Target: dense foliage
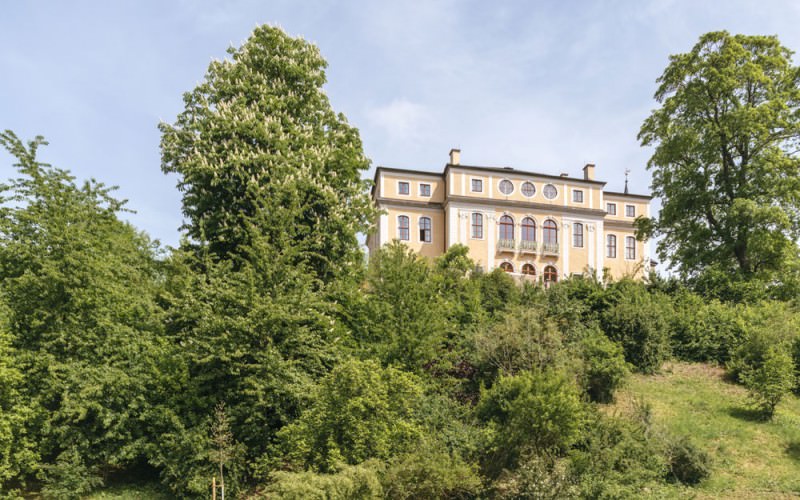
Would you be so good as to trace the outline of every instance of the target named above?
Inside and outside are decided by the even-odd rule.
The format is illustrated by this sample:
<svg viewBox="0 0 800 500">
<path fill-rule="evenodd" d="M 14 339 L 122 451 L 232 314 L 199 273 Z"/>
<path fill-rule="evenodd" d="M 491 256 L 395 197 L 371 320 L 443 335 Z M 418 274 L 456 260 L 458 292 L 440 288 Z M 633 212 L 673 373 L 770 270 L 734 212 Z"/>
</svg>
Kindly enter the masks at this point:
<svg viewBox="0 0 800 500">
<path fill-rule="evenodd" d="M 572 278 L 548 287 L 518 281 L 498 269 L 486 274 L 469 259 L 466 247 L 454 246 L 437 259 L 423 258 L 396 241 L 375 252 L 366 265 L 355 240 L 373 216 L 360 175 L 367 165 L 356 131 L 332 111 L 322 91 L 325 64 L 316 48 L 275 28 L 262 27 L 226 61 L 212 63 L 204 83 L 186 96 L 186 108 L 174 125 L 162 125 L 163 169 L 180 174 L 187 234 L 180 248 L 165 251 L 119 218 L 125 204 L 95 180 L 80 185 L 66 172 L 37 160 L 41 137 L 25 144 L 9 131 L 0 135 L 0 142 L 13 157 L 18 175 L 0 186 L 0 492 L 9 497 L 38 492 L 46 498 L 78 498 L 114 479 L 134 476 L 161 482 L 172 497 L 208 498 L 213 480 L 225 484 L 227 497 L 304 498 L 628 498 L 670 480 L 693 486 L 715 472 L 707 454 L 682 435 L 671 435 L 654 425 L 646 401 L 636 401 L 629 413 L 613 414 L 607 407 L 631 371 L 657 374 L 669 358 L 716 363 L 749 389 L 757 414 L 770 419 L 789 390 L 800 391 L 800 313 L 791 297 L 770 298 L 762 284 L 731 286 L 706 275 L 705 282 L 651 277 L 643 281 Z"/>
</svg>

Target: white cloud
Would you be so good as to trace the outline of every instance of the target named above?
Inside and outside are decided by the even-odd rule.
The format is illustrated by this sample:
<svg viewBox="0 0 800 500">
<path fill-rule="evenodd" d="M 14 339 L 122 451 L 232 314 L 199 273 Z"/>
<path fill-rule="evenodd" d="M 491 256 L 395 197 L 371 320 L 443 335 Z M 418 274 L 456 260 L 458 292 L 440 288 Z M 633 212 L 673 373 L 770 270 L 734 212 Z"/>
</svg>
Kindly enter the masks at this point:
<svg viewBox="0 0 800 500">
<path fill-rule="evenodd" d="M 416 138 L 421 137 L 431 121 L 430 113 L 425 106 L 403 99 L 395 99 L 388 104 L 368 109 L 366 115 L 371 124 L 383 130 L 391 141 L 406 141 Z"/>
</svg>

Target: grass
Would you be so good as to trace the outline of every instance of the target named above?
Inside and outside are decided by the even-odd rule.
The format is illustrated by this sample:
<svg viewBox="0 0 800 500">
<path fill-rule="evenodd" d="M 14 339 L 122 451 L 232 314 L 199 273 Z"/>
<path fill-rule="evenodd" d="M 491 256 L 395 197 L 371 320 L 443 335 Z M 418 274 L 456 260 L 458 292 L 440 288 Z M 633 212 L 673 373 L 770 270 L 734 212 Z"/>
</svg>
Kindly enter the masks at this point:
<svg viewBox="0 0 800 500">
<path fill-rule="evenodd" d="M 761 421 L 748 405 L 747 393 L 741 386 L 725 381 L 723 369 L 702 364 L 672 363 L 666 365 L 660 374 L 651 376 L 635 375 L 618 395 L 616 404 L 609 411 L 629 412 L 635 400 L 643 400 L 650 404 L 655 428 L 679 436 L 689 436 L 695 444 L 709 453 L 713 459 L 711 476 L 695 487 L 669 486 L 652 491 L 648 496 L 672 498 L 795 498 L 800 495 L 800 399 L 789 395 L 779 404 L 774 419 L 768 422 Z"/>
<path fill-rule="evenodd" d="M 168 494 L 157 484 L 141 483 L 143 484 L 121 484 L 102 489 L 89 495 L 85 500 L 166 500 L 174 498 Z"/>
</svg>

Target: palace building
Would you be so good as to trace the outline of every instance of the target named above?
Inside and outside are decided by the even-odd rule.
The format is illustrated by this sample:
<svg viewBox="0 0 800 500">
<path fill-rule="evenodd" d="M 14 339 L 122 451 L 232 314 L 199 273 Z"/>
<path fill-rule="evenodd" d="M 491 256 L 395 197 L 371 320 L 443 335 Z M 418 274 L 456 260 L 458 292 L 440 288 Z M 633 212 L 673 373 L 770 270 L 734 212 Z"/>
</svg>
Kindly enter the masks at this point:
<svg viewBox="0 0 800 500">
<path fill-rule="evenodd" d="M 461 165 L 460 150 L 453 149 L 442 173 L 382 167 L 376 169 L 371 196 L 381 213 L 376 228 L 366 239 L 370 253 L 393 240 L 399 240 L 421 255 L 435 258 L 457 243 L 467 245 L 471 258 L 486 271 L 499 268 L 521 278 L 549 283 L 571 276 L 593 273 L 601 279 L 605 271 L 614 279 L 626 276 L 642 277 L 650 266 L 648 242 L 636 241 L 633 222 L 638 216 L 650 216 L 650 196 L 631 194 L 624 192 L 604 191 L 605 183 L 594 178 L 595 165 L 589 163 L 583 168 L 583 178 L 550 175 L 506 168 Z"/>
</svg>

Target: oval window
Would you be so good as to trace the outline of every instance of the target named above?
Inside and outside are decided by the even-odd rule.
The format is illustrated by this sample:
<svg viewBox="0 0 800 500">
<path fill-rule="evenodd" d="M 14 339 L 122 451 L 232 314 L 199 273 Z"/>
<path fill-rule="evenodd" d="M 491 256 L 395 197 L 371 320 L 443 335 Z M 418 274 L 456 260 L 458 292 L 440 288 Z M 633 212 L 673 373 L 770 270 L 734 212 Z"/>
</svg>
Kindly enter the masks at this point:
<svg viewBox="0 0 800 500">
<path fill-rule="evenodd" d="M 508 195 L 512 193 L 514 189 L 512 182 L 506 179 L 505 179 L 500 182 L 499 187 L 500 192 L 506 195 Z"/>
<path fill-rule="evenodd" d="M 536 189 L 534 184 L 526 181 L 522 184 L 521 189 L 522 194 L 527 197 L 531 197 L 535 195 Z"/>
<path fill-rule="evenodd" d="M 543 193 L 546 199 L 553 199 L 557 197 L 558 193 L 556 188 L 555 186 L 551 184 L 547 184 L 543 189 Z"/>
</svg>

